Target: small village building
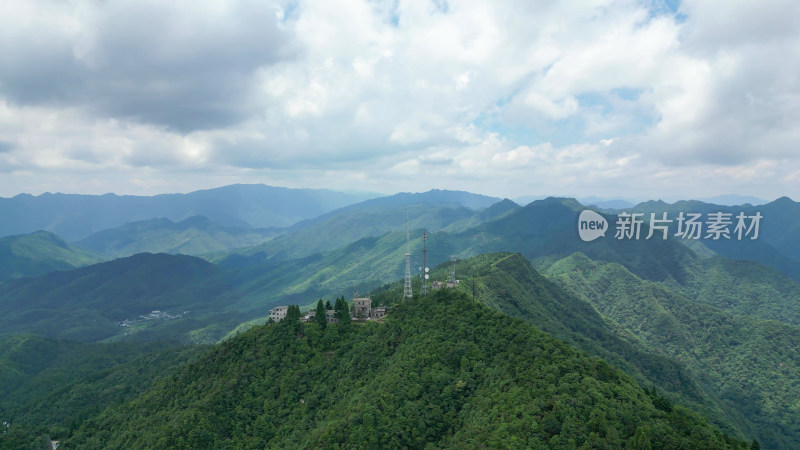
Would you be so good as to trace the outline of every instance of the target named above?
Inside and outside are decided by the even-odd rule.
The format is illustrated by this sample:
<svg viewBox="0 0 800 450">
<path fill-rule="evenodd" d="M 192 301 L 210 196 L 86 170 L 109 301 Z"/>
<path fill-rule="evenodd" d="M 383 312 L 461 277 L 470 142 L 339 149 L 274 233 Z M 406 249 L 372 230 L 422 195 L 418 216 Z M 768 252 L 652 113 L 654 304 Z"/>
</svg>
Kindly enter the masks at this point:
<svg viewBox="0 0 800 450">
<path fill-rule="evenodd" d="M 352 308 L 352 315 L 353 319 L 358 320 L 365 320 L 370 318 L 371 306 L 371 298 L 367 297 L 368 298 L 354 298 Z"/>
<path fill-rule="evenodd" d="M 386 315 L 388 308 L 387 306 L 378 306 L 376 307 L 371 309 L 369 316 L 371 320 L 381 319 L 382 318 Z"/>
<path fill-rule="evenodd" d="M 269 316 L 274 322 L 278 322 L 282 320 L 287 316 L 288 306 L 277 306 L 271 310 Z"/>
<path fill-rule="evenodd" d="M 338 323 L 339 319 L 335 317 L 335 311 L 333 310 L 326 310 L 326 319 L 327 323 Z"/>
<path fill-rule="evenodd" d="M 301 322 L 309 322 L 314 320 L 317 311 L 312 309 L 304 314 L 301 318 Z"/>
<path fill-rule="evenodd" d="M 433 290 L 437 290 L 445 288 L 453 288 L 459 285 L 461 280 L 449 280 L 445 282 L 437 281 L 432 281 L 431 286 Z"/>
</svg>

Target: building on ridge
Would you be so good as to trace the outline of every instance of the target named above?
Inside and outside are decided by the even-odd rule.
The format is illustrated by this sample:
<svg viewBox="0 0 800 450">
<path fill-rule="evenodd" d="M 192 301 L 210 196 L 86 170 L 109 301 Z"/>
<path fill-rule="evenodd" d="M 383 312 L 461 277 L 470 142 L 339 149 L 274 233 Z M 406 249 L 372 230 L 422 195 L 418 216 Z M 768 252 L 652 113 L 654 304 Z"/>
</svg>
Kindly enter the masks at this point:
<svg viewBox="0 0 800 450">
<path fill-rule="evenodd" d="M 380 319 L 386 316 L 388 310 L 388 306 L 378 306 L 376 307 L 371 309 L 370 313 L 369 314 L 369 319 L 371 320 L 375 320 Z"/>
<path fill-rule="evenodd" d="M 371 307 L 371 298 L 367 297 L 362 298 L 354 298 L 352 305 L 352 318 L 355 320 L 365 320 L 370 317 Z"/>
<path fill-rule="evenodd" d="M 269 318 L 273 320 L 274 322 L 278 322 L 282 320 L 287 316 L 288 306 L 278 306 L 270 310 Z"/>
</svg>

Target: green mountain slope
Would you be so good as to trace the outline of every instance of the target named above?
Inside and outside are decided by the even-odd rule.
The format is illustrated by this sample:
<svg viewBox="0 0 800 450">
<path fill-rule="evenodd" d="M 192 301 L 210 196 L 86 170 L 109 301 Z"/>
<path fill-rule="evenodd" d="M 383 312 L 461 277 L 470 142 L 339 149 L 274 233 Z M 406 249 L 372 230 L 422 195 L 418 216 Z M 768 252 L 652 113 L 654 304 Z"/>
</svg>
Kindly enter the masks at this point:
<svg viewBox="0 0 800 450">
<path fill-rule="evenodd" d="M 682 282 L 686 279 L 685 264 L 697 258 L 692 251 L 674 240 L 619 240 L 613 238 L 613 229 L 607 232 L 605 237 L 586 243 L 579 238 L 577 230 L 579 213 L 586 208 L 573 199 L 549 198 L 544 200 L 535 201 L 520 209 L 495 221 L 488 222 L 466 231 L 444 237 L 434 233 L 433 239 L 449 240 L 455 248 L 459 248 L 458 254 L 469 256 L 494 252 L 510 252 L 519 253 L 533 261 L 551 260 L 580 251 L 595 259 L 618 262 L 644 278 L 659 281 L 670 279 Z M 614 223 L 611 216 L 606 216 L 610 224 Z"/>
<path fill-rule="evenodd" d="M 135 447 L 140 448 L 287 448 L 351 448 L 420 447 L 475 448 L 492 447 L 529 448 L 622 447 L 641 448 L 745 448 L 745 443 L 731 440 L 687 410 L 655 399 L 625 375 L 598 359 L 591 358 L 531 326 L 449 292 L 441 292 L 430 299 L 400 303 L 382 323 L 329 325 L 323 332 L 317 324 L 302 325 L 289 319 L 273 326 L 256 327 L 224 343 L 135 400 L 110 409 L 84 425 L 62 442 L 63 448 Z"/>
<path fill-rule="evenodd" d="M 409 220 L 409 226 L 413 229 L 423 228 L 431 232 L 443 230 L 451 232 L 463 231 L 484 222 L 506 216 L 521 207 L 507 199 L 492 203 L 495 199 L 462 192 L 442 191 L 431 191 L 417 194 L 402 194 L 374 199 L 348 206 L 313 219 L 301 222 L 287 229 L 285 234 L 275 239 L 253 248 L 236 250 L 236 254 L 247 255 L 261 254 L 268 258 L 281 260 L 299 258 L 343 247 L 363 238 L 378 237 L 393 231 L 405 231 L 407 212 Z M 482 210 L 474 208 L 482 205 Z M 218 257 L 211 260 L 222 259 Z"/>
<path fill-rule="evenodd" d="M 64 437 L 69 427 L 75 427 L 87 418 L 96 415 L 108 406 L 129 399 L 142 392 L 156 380 L 171 373 L 181 365 L 197 357 L 206 347 L 165 347 L 160 344 L 93 344 L 74 342 L 56 341 L 28 335 L 0 339 L 0 414 L 0 420 L 12 424 L 7 433 L 0 433 L 0 448 L 19 448 L 29 446 L 35 437 L 46 433 L 54 439 Z"/>
<path fill-rule="evenodd" d="M 202 216 L 195 216 L 179 222 L 174 222 L 166 218 L 154 219 L 129 223 L 120 227 L 103 230 L 75 243 L 79 246 L 93 250 L 106 256 L 118 258 L 144 252 L 157 253 L 183 254 L 196 256 L 238 248 L 254 246 L 269 240 L 281 232 L 276 229 L 251 229 L 235 227 L 223 227 Z"/>
<path fill-rule="evenodd" d="M 798 326 L 800 322 L 800 285 L 794 280 L 774 269 L 755 262 L 730 260 L 719 256 L 697 260 L 689 266 L 686 283 L 682 285 L 670 285 L 669 287 L 694 301 L 710 305 L 734 314 L 755 316 L 764 319 L 775 320 Z"/>
<path fill-rule="evenodd" d="M 649 350 L 631 334 L 622 332 L 605 321 L 590 304 L 573 296 L 538 273 L 525 258 L 518 254 L 488 254 L 457 262 L 457 270 L 463 280 L 459 288 L 470 296 L 474 290 L 477 300 L 492 308 L 525 321 L 595 356 L 600 357 L 621 368 L 643 386 L 654 385 L 666 392 L 675 401 L 699 411 L 732 434 L 746 435 L 752 427 L 735 409 L 728 408 L 715 396 L 713 391 L 705 391 L 698 385 L 697 381 L 678 361 Z M 443 270 L 439 269 L 432 272 L 435 278 L 444 278 Z"/>
<path fill-rule="evenodd" d="M 551 266 L 547 275 L 571 292 L 590 303 L 606 318 L 635 336 L 649 349 L 677 359 L 695 375 L 705 389 L 716 393 L 730 406 L 738 409 L 755 425 L 759 440 L 769 448 L 797 448 L 800 444 L 800 370 L 800 328 L 782 322 L 765 320 L 752 316 L 740 316 L 684 297 L 662 284 L 643 280 L 618 264 L 595 262 L 582 255 L 573 255 Z"/>
<path fill-rule="evenodd" d="M 199 328 L 202 324 L 195 319 L 203 312 L 218 312 L 220 308 L 212 303 L 229 289 L 228 281 L 217 267 L 201 259 L 182 255 L 140 254 L 129 257 L 69 271 L 51 273 L 42 277 L 14 280 L 0 287 L 0 335 L 31 333 L 57 338 L 93 341 L 136 332 L 161 324 L 166 328 L 175 327 Z M 138 317 L 158 310 L 172 317 L 161 316 L 147 320 Z M 119 323 L 127 319 L 133 320 L 130 326 L 122 327 Z M 223 314 L 215 320 L 225 319 Z M 173 321 L 180 314 L 182 319 Z"/>
<path fill-rule="evenodd" d="M 4 237 L 0 239 L 0 282 L 17 278 L 38 276 L 58 270 L 67 270 L 101 261 L 101 256 L 85 249 L 70 245 L 50 232 L 40 231 L 30 234 Z"/>
</svg>

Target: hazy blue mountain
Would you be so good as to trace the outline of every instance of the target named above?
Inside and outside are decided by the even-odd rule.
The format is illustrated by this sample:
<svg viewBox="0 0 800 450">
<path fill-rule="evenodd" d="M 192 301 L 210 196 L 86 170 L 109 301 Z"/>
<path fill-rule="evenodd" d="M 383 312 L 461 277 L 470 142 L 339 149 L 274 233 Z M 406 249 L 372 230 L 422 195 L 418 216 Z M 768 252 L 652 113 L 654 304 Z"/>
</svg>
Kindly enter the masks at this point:
<svg viewBox="0 0 800 450">
<path fill-rule="evenodd" d="M 533 261 L 546 260 L 580 251 L 596 259 L 619 262 L 644 278 L 657 280 L 674 279 L 679 281 L 685 279 L 685 268 L 681 263 L 697 257 L 693 252 L 675 240 L 619 240 L 613 238 L 613 230 L 609 230 L 605 237 L 589 242 L 582 241 L 578 234 L 578 216 L 585 207 L 574 199 L 562 198 L 550 198 L 533 202 L 497 220 L 487 222 L 466 231 L 441 237 L 437 232 L 432 238 L 451 242 L 453 253 L 465 256 L 494 252 L 518 252 Z M 613 222 L 611 214 L 605 216 L 611 226 Z"/>
<path fill-rule="evenodd" d="M 66 270 L 87 265 L 100 261 L 103 257 L 91 251 L 71 245 L 52 233 L 41 231 L 29 234 L 12 236 L 0 238 L 0 282 L 21 277 L 33 277 L 59 270 Z"/>
<path fill-rule="evenodd" d="M 537 200 L 541 200 L 550 197 L 546 195 L 527 195 L 513 198 L 512 200 L 519 205 L 524 206 L 532 202 Z"/>
<path fill-rule="evenodd" d="M 602 209 L 621 209 L 633 207 L 637 204 L 629 200 L 616 198 L 612 199 L 600 198 L 602 197 L 589 196 L 591 197 L 584 197 L 578 198 L 578 201 L 585 205 L 589 206 L 592 205 Z"/>
<path fill-rule="evenodd" d="M 202 215 L 221 225 L 251 228 L 285 227 L 306 219 L 316 217 L 326 212 L 364 200 L 367 196 L 315 189 L 293 189 L 260 185 L 233 185 L 213 189 L 196 191 L 186 194 L 165 194 L 153 196 L 119 196 L 114 194 L 96 195 L 54 194 L 47 193 L 37 196 L 21 194 L 11 198 L 0 198 L 0 214 L 4 219 L 0 224 L 0 236 L 27 233 L 38 230 L 50 231 L 70 241 L 84 238 L 98 231 L 119 226 L 135 221 L 164 217 L 174 221 L 180 221 L 196 215 Z"/>
<path fill-rule="evenodd" d="M 757 197 L 734 194 L 728 194 L 726 195 L 720 195 L 712 197 L 697 199 L 699 200 L 708 203 L 731 206 L 749 204 L 756 206 L 768 203 L 768 201 Z"/>
<path fill-rule="evenodd" d="M 405 230 L 397 230 L 378 236 L 365 237 L 338 248 L 299 257 L 269 254 L 257 248 L 217 258 L 220 267 L 167 255 L 137 256 L 114 262 L 125 269 L 125 277 L 105 275 L 112 263 L 93 268 L 84 275 L 63 275 L 63 279 L 45 277 L 7 287 L 0 295 L 6 305 L 18 304 L 21 309 L 8 311 L 18 316 L 16 332 L 46 332 L 53 336 L 70 335 L 88 340 L 116 336 L 122 331 L 113 322 L 143 314 L 155 309 L 176 313 L 181 308 L 192 310 L 197 323 L 192 324 L 183 319 L 168 323 L 181 325 L 172 331 L 181 336 L 203 329 L 202 335 L 213 337 L 227 332 L 224 328 L 238 318 L 262 317 L 274 305 L 292 303 L 309 304 L 322 296 L 351 295 L 353 289 L 363 292 L 404 276 Z M 596 260 L 620 263 L 642 279 L 670 283 L 683 289 L 682 295 L 696 297 L 709 304 L 718 305 L 735 292 L 732 286 L 747 292 L 752 299 L 791 298 L 797 292 L 795 284 L 758 265 L 759 281 L 740 276 L 742 265 L 712 264 L 675 240 L 619 240 L 608 237 L 589 242 L 582 242 L 577 235 L 577 215 L 584 207 L 573 199 L 545 199 L 520 208 L 507 201 L 474 213 L 500 216 L 462 232 L 428 231 L 428 266 L 433 267 L 455 255 L 463 257 L 497 251 L 519 252 L 542 267 L 576 252 L 582 252 Z M 749 307 L 740 298 L 735 306 L 740 312 L 765 317 L 779 313 L 789 324 L 797 320 L 790 311 L 765 305 Z M 423 229 L 411 229 L 412 273 L 417 276 L 422 265 L 421 250 Z M 147 286 L 171 273 L 178 273 L 161 291 L 132 289 L 136 284 Z M 718 270 L 720 280 L 742 280 L 738 282 L 720 282 L 704 290 L 702 275 Z M 96 320 L 94 307 L 107 313 L 115 302 L 126 305 L 121 314 L 108 315 Z M 350 227 L 359 227 L 358 216 L 346 216 Z M 62 305 L 57 300 L 75 297 L 70 305 Z M 88 275 L 101 267 L 102 274 Z M 62 306 L 69 309 L 69 315 L 58 309 Z M 141 309 L 132 311 L 130 305 L 140 305 Z M 181 269 L 188 263 L 194 271 Z M 318 238 L 310 233 L 306 239 Z"/>
<path fill-rule="evenodd" d="M 303 221 L 287 229 L 285 234 L 261 245 L 248 249 L 237 250 L 236 253 L 247 255 L 261 254 L 269 258 L 286 259 L 302 257 L 339 248 L 366 237 L 379 237 L 388 232 L 406 230 L 406 213 L 412 229 L 423 228 L 431 232 L 445 230 L 453 232 L 463 231 L 481 223 L 507 215 L 521 207 L 507 199 L 501 200 L 460 191 L 433 191 L 416 194 L 404 193 L 373 199 L 336 210 L 313 219 Z"/>
<path fill-rule="evenodd" d="M 228 226 L 221 226 L 202 216 L 195 216 L 179 222 L 174 222 L 166 218 L 154 219 L 128 223 L 120 227 L 104 230 L 76 242 L 80 246 L 111 257 L 122 257 L 144 252 L 198 255 L 224 251 L 236 248 L 253 246 L 263 243 L 282 232 L 278 229 L 253 229 Z"/>
<path fill-rule="evenodd" d="M 361 203 L 361 206 L 379 205 L 390 206 L 399 206 L 407 204 L 418 203 L 448 204 L 456 206 L 461 206 L 475 210 L 486 208 L 501 200 L 500 198 L 487 196 L 463 191 L 458 191 L 435 189 L 420 193 L 411 193 L 405 192 L 383 197 L 374 198 Z"/>
<path fill-rule="evenodd" d="M 706 239 L 705 230 L 700 241 L 709 249 L 723 256 L 733 259 L 755 261 L 775 268 L 799 281 L 800 279 L 800 209 L 800 204 L 787 197 L 782 197 L 772 202 L 758 206 L 748 205 L 732 206 L 718 205 L 697 201 L 681 201 L 670 204 L 662 201 L 650 201 L 642 203 L 630 210 L 644 213 L 649 221 L 649 213 L 656 213 L 657 217 L 663 212 L 667 212 L 670 219 L 676 219 L 679 213 L 701 213 L 704 222 L 709 213 L 723 212 L 731 214 L 731 239 Z M 735 218 L 741 211 L 749 216 L 760 213 L 762 217 L 759 228 L 759 238 L 752 241 L 748 236 L 739 241 L 733 233 L 737 222 Z M 670 231 L 673 235 L 677 230 L 677 222 L 672 222 Z"/>
</svg>

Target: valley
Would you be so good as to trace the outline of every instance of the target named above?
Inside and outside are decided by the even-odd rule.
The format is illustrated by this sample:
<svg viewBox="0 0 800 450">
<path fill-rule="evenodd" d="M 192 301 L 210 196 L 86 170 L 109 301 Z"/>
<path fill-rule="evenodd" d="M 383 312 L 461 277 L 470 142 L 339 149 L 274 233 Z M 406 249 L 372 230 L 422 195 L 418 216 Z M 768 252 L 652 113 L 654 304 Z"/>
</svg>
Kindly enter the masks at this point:
<svg viewBox="0 0 800 450">
<path fill-rule="evenodd" d="M 780 247 L 781 260 L 749 258 L 702 241 L 705 252 L 675 240 L 578 240 L 575 220 L 585 207 L 572 198 L 549 198 L 524 204 L 452 190 L 374 198 L 279 228 L 256 228 L 229 218 L 191 217 L 178 221 L 153 217 L 114 226 L 69 243 L 49 232 L 5 237 L 0 267 L 5 267 L 0 295 L 0 379 L 19 393 L 0 412 L 11 426 L 0 443 L 5 449 L 46 436 L 60 440 L 63 449 L 124 445 L 146 446 L 275 446 L 293 442 L 416 446 L 425 441 L 452 448 L 474 442 L 517 442 L 522 447 L 592 442 L 615 446 L 648 440 L 654 448 L 682 442 L 690 447 L 745 448 L 755 439 L 766 449 L 800 446 L 800 411 L 794 399 L 800 397 L 800 287 L 788 268 L 799 257 L 781 232 L 765 230 L 764 256 Z M 318 300 L 351 299 L 354 293 L 391 308 L 385 324 L 332 324 L 322 332 L 313 325 L 265 324 L 271 307 L 294 304 L 309 310 Z M 432 280 L 445 280 L 454 269 L 461 285 L 419 298 L 422 234 L 427 233 L 427 260 Z M 413 300 L 402 301 L 406 245 L 405 211 L 409 212 Z M 782 221 L 769 222 L 793 229 L 795 203 L 781 199 L 764 207 Z M 633 425 L 621 406 L 599 406 L 622 395 L 648 412 Z M 502 328 L 513 329 L 530 348 L 498 348 L 492 341 L 511 343 L 510 334 L 492 335 Z M 511 374 L 526 373 L 525 380 L 567 377 L 568 383 L 528 386 Z M 434 364 L 464 346 L 460 363 Z M 95 387 L 106 394 L 92 407 L 85 402 Z M 565 356 L 533 367 L 530 362 L 554 355 Z M 142 426 L 152 431 L 144 438 L 129 433 Z M 493 429 L 491 417 L 500 417 L 505 429 Z M 207 391 L 218 384 L 232 386 L 231 391 Z M 142 374 L 135 382 L 124 375 L 132 370 Z M 245 428 L 216 427 L 232 420 Z M 419 414 L 421 423 L 406 422 L 410 414 Z M 693 202 L 690 207 L 708 210 L 715 207 Z M 346 372 L 359 379 L 341 384 Z M 305 374 L 293 385 L 290 374 Z M 406 381 L 396 373 L 416 374 Z M 158 402 L 171 397 L 173 406 Z"/>
</svg>

